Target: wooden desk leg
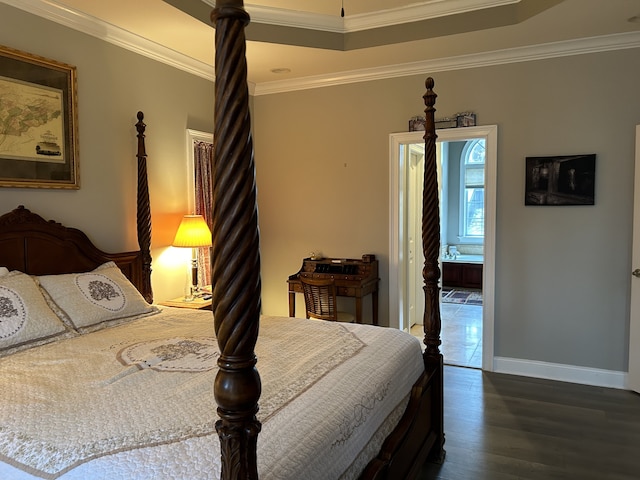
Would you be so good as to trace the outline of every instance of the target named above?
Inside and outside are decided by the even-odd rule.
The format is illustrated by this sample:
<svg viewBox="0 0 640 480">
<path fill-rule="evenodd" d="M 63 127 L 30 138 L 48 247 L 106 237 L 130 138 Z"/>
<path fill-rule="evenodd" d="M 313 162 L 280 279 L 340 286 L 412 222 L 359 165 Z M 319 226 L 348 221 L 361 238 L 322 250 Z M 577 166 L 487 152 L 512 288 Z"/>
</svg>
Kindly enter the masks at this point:
<svg viewBox="0 0 640 480">
<path fill-rule="evenodd" d="M 373 325 L 377 326 L 379 325 L 378 314 L 378 291 L 376 290 L 372 292 L 372 307 Z"/>
<path fill-rule="evenodd" d="M 362 323 L 362 297 L 358 296 L 356 298 L 356 322 L 360 324 Z"/>
<path fill-rule="evenodd" d="M 289 317 L 295 317 L 295 292 L 289 292 Z"/>
</svg>

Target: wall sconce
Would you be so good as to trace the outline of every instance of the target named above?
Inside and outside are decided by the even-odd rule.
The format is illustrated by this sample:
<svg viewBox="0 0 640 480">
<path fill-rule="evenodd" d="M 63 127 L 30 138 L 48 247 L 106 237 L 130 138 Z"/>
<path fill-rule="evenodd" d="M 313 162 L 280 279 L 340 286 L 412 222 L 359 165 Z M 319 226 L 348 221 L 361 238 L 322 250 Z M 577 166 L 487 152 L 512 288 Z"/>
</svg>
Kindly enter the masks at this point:
<svg viewBox="0 0 640 480">
<path fill-rule="evenodd" d="M 191 273 L 191 286 L 187 295 L 185 295 L 185 301 L 193 301 L 194 295 L 199 292 L 198 281 L 197 248 L 204 247 L 208 247 L 212 245 L 212 235 L 202 215 L 185 215 L 180 224 L 172 245 L 175 247 L 192 248 Z"/>
</svg>

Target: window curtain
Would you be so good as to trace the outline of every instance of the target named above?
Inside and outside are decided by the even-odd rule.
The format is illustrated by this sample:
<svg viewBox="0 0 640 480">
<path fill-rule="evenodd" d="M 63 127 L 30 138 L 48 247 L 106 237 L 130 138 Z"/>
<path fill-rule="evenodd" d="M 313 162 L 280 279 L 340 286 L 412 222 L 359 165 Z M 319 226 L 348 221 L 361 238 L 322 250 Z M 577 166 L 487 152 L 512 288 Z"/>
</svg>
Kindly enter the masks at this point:
<svg viewBox="0 0 640 480">
<path fill-rule="evenodd" d="M 202 141 L 194 141 L 195 213 L 202 215 L 211 231 L 212 228 L 212 177 L 213 155 L 213 144 Z M 211 262 L 212 248 L 198 248 L 198 277 L 200 286 L 211 285 Z"/>
</svg>

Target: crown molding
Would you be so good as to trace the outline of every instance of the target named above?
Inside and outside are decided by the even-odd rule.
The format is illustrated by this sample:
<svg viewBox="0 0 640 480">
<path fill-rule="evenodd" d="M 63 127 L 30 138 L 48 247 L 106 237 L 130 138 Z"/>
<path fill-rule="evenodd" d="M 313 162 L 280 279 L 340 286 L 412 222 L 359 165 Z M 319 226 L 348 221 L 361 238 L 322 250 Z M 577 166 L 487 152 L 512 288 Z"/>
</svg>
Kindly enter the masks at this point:
<svg viewBox="0 0 640 480">
<path fill-rule="evenodd" d="M 522 0 L 433 0 L 426 3 L 416 4 L 364 14 L 346 16 L 344 20 L 344 33 L 354 32 L 428 20 L 441 17 L 461 14 L 479 10 L 495 8 L 517 3 Z"/>
<path fill-rule="evenodd" d="M 197 76 L 214 81 L 213 66 L 180 53 L 121 28 L 94 17 L 47 0 L 0 0 L 0 2 L 25 11 L 113 44 Z"/>
<path fill-rule="evenodd" d="M 406 76 L 513 63 L 632 48 L 640 48 L 640 32 L 617 34 L 514 48 L 482 53 L 372 68 L 347 71 L 288 80 L 282 80 L 257 84 L 249 82 L 249 93 L 255 96 L 279 93 Z M 96 18 L 62 6 L 49 0 L 0 0 L 1 2 L 90 35 L 113 44 L 194 75 L 214 81 L 214 73 L 212 65 L 199 61 Z"/>
<path fill-rule="evenodd" d="M 362 82 L 407 76 L 490 66 L 531 61 L 616 50 L 635 48 L 640 48 L 640 32 L 631 32 L 559 42 L 507 49 L 489 52 L 379 67 L 340 72 L 294 79 L 260 83 L 255 86 L 254 96 L 264 95 Z"/>
<path fill-rule="evenodd" d="M 272 25 L 323 31 L 335 33 L 346 33 L 344 19 L 337 15 L 313 14 L 306 12 L 295 11 L 255 5 L 246 5 L 246 10 L 250 15 L 252 23 L 262 23 Z"/>
<path fill-rule="evenodd" d="M 287 27 L 317 30 L 341 34 L 422 21 L 445 16 L 461 14 L 478 10 L 494 8 L 521 2 L 522 0 L 432 0 L 427 2 L 362 14 L 348 15 L 342 18 L 338 15 L 331 15 L 306 12 L 264 6 L 247 3 L 244 8 L 250 14 L 252 22 Z M 213 8 L 216 0 L 201 0 Z"/>
<path fill-rule="evenodd" d="M 335 33 L 345 33 L 344 19 L 337 15 L 333 15 L 319 14 L 272 7 L 267 7 L 248 3 L 244 5 L 245 9 L 250 16 L 252 23 L 262 23 L 271 25 L 325 31 Z M 215 0 L 200 0 L 214 9 L 216 5 Z"/>
</svg>

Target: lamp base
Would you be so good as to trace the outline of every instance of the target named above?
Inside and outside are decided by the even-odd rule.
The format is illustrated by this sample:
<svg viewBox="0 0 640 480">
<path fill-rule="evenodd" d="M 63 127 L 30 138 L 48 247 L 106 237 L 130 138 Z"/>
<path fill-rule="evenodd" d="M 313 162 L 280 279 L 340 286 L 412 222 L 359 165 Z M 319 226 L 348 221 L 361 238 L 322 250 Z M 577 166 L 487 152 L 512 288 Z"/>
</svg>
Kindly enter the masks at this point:
<svg viewBox="0 0 640 480">
<path fill-rule="evenodd" d="M 197 255 L 194 248 L 193 251 L 193 256 L 191 262 L 191 280 L 192 284 L 187 286 L 187 292 L 184 299 L 185 302 L 190 302 L 194 300 L 198 295 L 199 291 L 198 282 L 198 278 Z"/>
<path fill-rule="evenodd" d="M 197 285 L 190 285 L 186 287 L 186 292 L 184 297 L 184 301 L 187 302 L 191 302 L 195 300 L 196 298 L 200 296 L 200 290 Z"/>
</svg>

